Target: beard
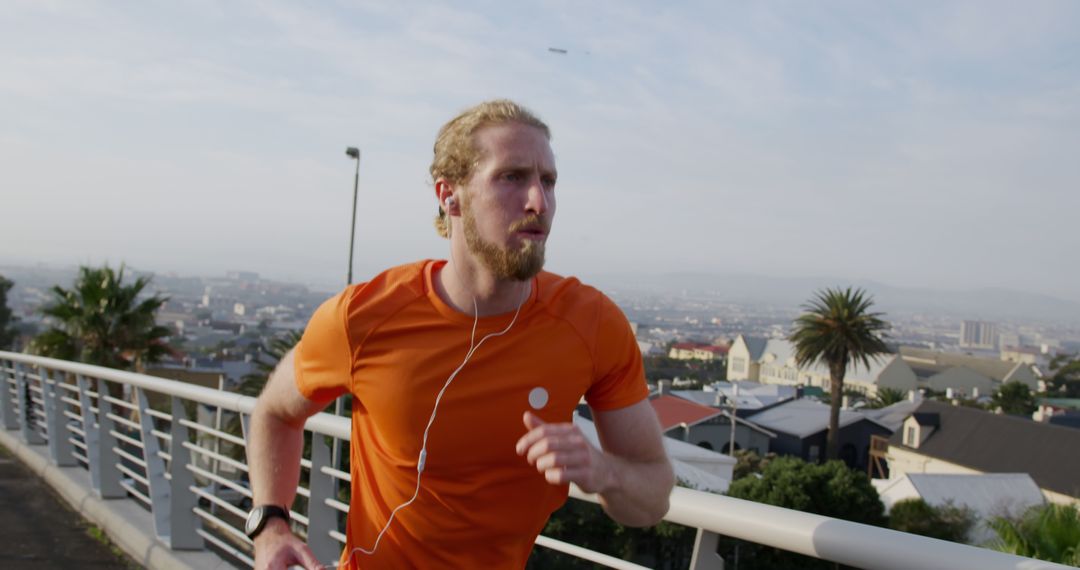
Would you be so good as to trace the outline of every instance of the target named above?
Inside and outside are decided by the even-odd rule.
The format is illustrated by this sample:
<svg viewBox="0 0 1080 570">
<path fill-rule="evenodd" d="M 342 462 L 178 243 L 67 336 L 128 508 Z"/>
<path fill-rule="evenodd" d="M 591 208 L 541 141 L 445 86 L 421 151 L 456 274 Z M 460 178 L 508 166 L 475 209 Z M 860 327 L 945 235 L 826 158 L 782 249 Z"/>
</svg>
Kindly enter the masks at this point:
<svg viewBox="0 0 1080 570">
<path fill-rule="evenodd" d="M 481 237 L 470 208 L 463 204 L 462 209 L 463 230 L 467 247 L 498 279 L 524 281 L 532 278 L 542 270 L 545 258 L 545 245 L 544 241 L 525 240 L 520 248 L 501 247 Z M 519 229 L 526 227 L 545 226 L 538 216 L 532 216 L 513 224 L 508 230 L 511 234 Z"/>
</svg>

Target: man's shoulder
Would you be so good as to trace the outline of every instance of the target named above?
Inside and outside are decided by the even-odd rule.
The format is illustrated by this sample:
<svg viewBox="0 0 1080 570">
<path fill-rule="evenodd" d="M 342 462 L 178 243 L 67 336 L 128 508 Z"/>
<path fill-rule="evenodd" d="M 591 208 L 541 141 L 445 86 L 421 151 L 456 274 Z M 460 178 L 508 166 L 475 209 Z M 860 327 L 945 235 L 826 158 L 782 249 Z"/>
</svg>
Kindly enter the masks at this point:
<svg viewBox="0 0 1080 570">
<path fill-rule="evenodd" d="M 352 285 L 346 291 L 350 317 L 355 318 L 361 313 L 371 314 L 372 310 L 380 307 L 386 310 L 393 311 L 395 307 L 408 303 L 425 294 L 425 272 L 430 260 L 424 260 L 388 268 L 365 282 Z"/>
<path fill-rule="evenodd" d="M 552 314 L 569 320 L 582 319 L 595 320 L 605 313 L 613 310 L 621 314 L 614 302 L 598 289 L 582 282 L 574 276 L 567 277 L 545 271 L 538 274 L 539 301 L 544 304 L 547 311 Z"/>
</svg>

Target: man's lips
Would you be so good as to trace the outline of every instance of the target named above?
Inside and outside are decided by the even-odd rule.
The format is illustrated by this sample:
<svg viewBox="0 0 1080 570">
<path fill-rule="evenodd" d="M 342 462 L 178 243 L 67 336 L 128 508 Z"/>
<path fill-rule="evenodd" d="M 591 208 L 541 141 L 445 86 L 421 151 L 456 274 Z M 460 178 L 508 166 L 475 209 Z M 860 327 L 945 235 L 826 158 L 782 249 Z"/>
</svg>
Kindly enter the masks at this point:
<svg viewBox="0 0 1080 570">
<path fill-rule="evenodd" d="M 547 233 L 546 231 L 540 228 L 529 228 L 518 230 L 516 233 L 530 239 L 542 239 L 546 237 Z"/>
</svg>

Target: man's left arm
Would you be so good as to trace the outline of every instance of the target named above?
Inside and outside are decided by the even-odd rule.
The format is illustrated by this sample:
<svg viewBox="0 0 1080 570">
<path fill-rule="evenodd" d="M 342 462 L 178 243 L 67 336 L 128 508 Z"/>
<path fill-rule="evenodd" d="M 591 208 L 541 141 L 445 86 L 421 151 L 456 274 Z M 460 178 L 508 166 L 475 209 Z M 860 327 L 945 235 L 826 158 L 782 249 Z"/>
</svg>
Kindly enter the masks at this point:
<svg viewBox="0 0 1080 570">
<path fill-rule="evenodd" d="M 662 443 L 662 436 L 657 418 L 647 399 L 618 410 L 593 412 L 602 450 L 596 449 L 573 423 L 545 423 L 529 411 L 525 413 L 524 422 L 528 432 L 517 443 L 517 452 L 525 457 L 552 484 L 574 483 L 585 492 L 598 494 L 604 509 L 612 519 L 624 525 L 642 527 L 657 524 L 668 511 L 670 493 L 674 483 L 674 474 Z"/>
</svg>

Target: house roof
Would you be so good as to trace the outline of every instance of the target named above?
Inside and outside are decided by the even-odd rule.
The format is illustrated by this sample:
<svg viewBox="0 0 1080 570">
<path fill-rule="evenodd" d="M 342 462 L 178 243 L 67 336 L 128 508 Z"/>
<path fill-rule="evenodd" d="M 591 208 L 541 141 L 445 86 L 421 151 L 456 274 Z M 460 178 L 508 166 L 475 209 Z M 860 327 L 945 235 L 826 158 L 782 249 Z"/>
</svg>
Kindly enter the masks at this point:
<svg viewBox="0 0 1080 570">
<path fill-rule="evenodd" d="M 930 505 L 939 506 L 950 503 L 971 508 L 983 517 L 1021 514 L 1027 507 L 1042 504 L 1045 500 L 1035 481 L 1026 473 L 960 474 L 924 473 L 908 473 L 898 478 L 875 486 L 883 496 L 887 496 L 889 490 L 902 483 L 905 478 L 909 480 L 916 494 Z M 892 497 L 899 500 L 904 497 Z"/>
<path fill-rule="evenodd" d="M 671 460 L 677 479 L 688 483 L 696 489 L 721 493 L 726 492 L 731 481 L 731 475 L 736 461 L 733 457 L 712 451 L 665 436 L 662 440 L 666 453 Z M 599 437 L 593 422 L 575 413 L 573 421 L 581 430 L 584 436 L 596 447 L 600 447 Z"/>
<path fill-rule="evenodd" d="M 921 402 L 923 398 L 916 393 L 915 400 L 907 399 L 879 409 L 861 409 L 862 413 L 895 431 L 900 428 L 907 417 L 911 415 Z"/>
<path fill-rule="evenodd" d="M 884 354 L 869 358 L 870 365 L 869 369 L 860 362 L 852 362 L 848 365 L 845 375 L 846 379 L 874 382 L 885 368 L 898 357 L 893 354 Z M 794 366 L 796 352 L 794 344 L 785 339 L 768 339 L 761 355 L 761 362 L 774 362 L 780 365 L 789 365 Z M 830 374 L 827 366 L 819 362 L 801 368 L 799 369 L 826 376 Z"/>
<path fill-rule="evenodd" d="M 1007 378 L 1017 367 L 1026 366 L 1021 363 L 1011 362 L 956 353 L 949 353 L 913 347 L 902 346 L 899 350 L 901 356 L 912 368 L 919 377 L 924 379 L 955 367 L 965 367 L 979 374 L 1000 382 Z"/>
<path fill-rule="evenodd" d="M 691 426 L 723 414 L 721 410 L 677 397 L 668 395 L 661 395 L 649 400 L 660 422 L 664 432 L 684 424 Z"/>
<path fill-rule="evenodd" d="M 938 415 L 939 427 L 915 449 L 904 445 L 901 432 L 894 433 L 889 444 L 919 454 L 936 458 L 986 473 L 1028 472 L 1041 488 L 1080 498 L 1080 452 L 1080 430 L 1035 422 L 1027 419 L 1006 415 L 999 415 L 973 408 L 954 406 L 931 400 L 924 400 L 916 410 L 916 414 L 929 413 Z"/>
<path fill-rule="evenodd" d="M 758 361 L 762 356 L 764 350 L 767 343 L 767 339 L 763 338 L 739 335 L 743 338 L 748 350 L 750 359 L 753 361 Z"/>
<path fill-rule="evenodd" d="M 912 414 L 919 426 L 931 426 L 936 428 L 940 426 L 940 419 L 939 414 L 931 412 L 916 412 Z"/>
<path fill-rule="evenodd" d="M 805 438 L 828 429 L 830 406 L 814 400 L 804 398 L 783 403 L 751 416 L 752 421 L 767 429 L 795 436 L 801 438 Z M 841 428 L 859 421 L 865 420 L 873 422 L 887 429 L 891 429 L 861 412 L 843 409 L 840 412 L 839 424 Z"/>
<path fill-rule="evenodd" d="M 781 401 L 795 398 L 797 393 L 796 387 L 784 385 L 762 384 L 754 382 L 736 382 L 739 391 L 736 400 L 736 407 L 740 410 L 758 410 L 775 404 Z M 712 383 L 706 390 L 673 390 L 670 394 L 701 404 L 715 407 L 718 396 L 723 396 L 730 401 L 734 396 L 733 383 L 724 381 Z"/>
</svg>

